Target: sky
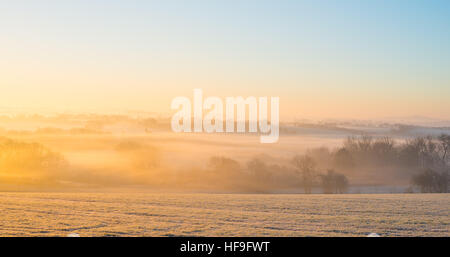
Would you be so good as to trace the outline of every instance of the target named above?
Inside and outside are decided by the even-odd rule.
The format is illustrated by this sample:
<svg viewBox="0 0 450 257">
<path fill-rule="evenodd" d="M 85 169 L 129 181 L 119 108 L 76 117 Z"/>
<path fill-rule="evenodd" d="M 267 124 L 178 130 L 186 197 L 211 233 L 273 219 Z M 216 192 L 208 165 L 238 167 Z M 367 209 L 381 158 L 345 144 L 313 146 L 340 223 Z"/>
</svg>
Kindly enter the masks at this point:
<svg viewBox="0 0 450 257">
<path fill-rule="evenodd" d="M 280 96 L 280 117 L 285 120 L 305 118 L 320 119 L 380 119 L 390 117 L 423 116 L 450 120 L 450 1 L 382 1 L 250 1 L 103 1 L 97 0 L 81 1 L 0 1 L 0 110 L 41 112 L 91 111 L 102 112 L 127 111 L 135 110 L 171 114 L 170 101 L 178 95 L 192 98 L 193 88 L 202 88 L 205 96 Z"/>
</svg>

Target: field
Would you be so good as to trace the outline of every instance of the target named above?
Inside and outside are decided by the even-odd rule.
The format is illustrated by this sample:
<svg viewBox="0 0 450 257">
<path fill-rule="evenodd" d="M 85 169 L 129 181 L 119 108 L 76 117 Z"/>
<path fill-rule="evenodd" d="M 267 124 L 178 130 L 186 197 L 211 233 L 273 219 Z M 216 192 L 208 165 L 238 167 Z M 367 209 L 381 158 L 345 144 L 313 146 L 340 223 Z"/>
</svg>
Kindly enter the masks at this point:
<svg viewBox="0 0 450 257">
<path fill-rule="evenodd" d="M 363 194 L 341 195 L 301 195 L 225 194 L 166 194 L 144 193 L 0 193 L 0 236 L 67 236 L 75 233 L 81 236 L 365 236 L 371 233 L 376 233 L 382 236 L 450 236 L 450 194 Z"/>
</svg>

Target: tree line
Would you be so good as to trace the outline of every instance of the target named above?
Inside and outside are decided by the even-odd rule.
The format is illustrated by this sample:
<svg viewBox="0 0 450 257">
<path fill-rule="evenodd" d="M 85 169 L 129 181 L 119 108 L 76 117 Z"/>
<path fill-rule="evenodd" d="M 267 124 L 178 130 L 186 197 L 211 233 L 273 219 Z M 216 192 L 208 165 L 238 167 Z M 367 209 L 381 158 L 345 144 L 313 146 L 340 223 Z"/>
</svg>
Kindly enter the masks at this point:
<svg viewBox="0 0 450 257">
<path fill-rule="evenodd" d="M 205 168 L 194 167 L 186 169 L 182 172 L 173 171 L 173 179 L 169 180 L 170 171 L 160 168 L 166 176 L 160 179 L 166 184 L 181 183 L 185 186 L 191 184 L 193 189 L 204 188 L 226 192 L 259 192 L 263 193 L 278 192 L 289 192 L 301 190 L 305 193 L 312 193 L 314 189 L 321 188 L 322 193 L 346 193 L 350 184 L 361 186 L 361 182 L 374 184 L 377 179 L 382 179 L 379 184 L 390 185 L 409 183 L 423 193 L 442 193 L 449 192 L 450 168 L 450 135 L 430 136 L 401 139 L 395 139 L 388 137 L 375 137 L 364 135 L 346 138 L 342 145 L 332 149 L 325 147 L 309 149 L 305 153 L 282 159 L 269 156 L 257 156 L 243 164 L 231 158 L 218 156 L 210 158 Z M 26 143 L 0 137 L 0 183 L 23 183 L 27 178 L 32 183 L 36 182 L 35 175 L 39 174 L 43 181 L 48 180 L 68 179 L 74 169 L 68 170 L 68 164 L 62 155 L 36 143 Z M 132 161 L 132 170 L 139 170 L 143 174 L 156 169 L 159 161 L 157 150 L 137 143 L 124 142 L 116 146 L 116 150 Z M 79 174 L 75 172 L 70 178 L 76 178 Z"/>
<path fill-rule="evenodd" d="M 364 171 L 371 173 L 381 173 L 387 177 L 398 177 L 403 178 L 408 177 L 412 185 L 418 187 L 423 193 L 440 193 L 449 192 L 450 152 L 450 135 L 443 134 L 436 137 L 429 136 L 423 137 L 417 137 L 410 139 L 398 140 L 388 137 L 375 138 L 367 135 L 348 137 L 342 147 L 332 150 L 324 147 L 309 150 L 306 154 L 294 157 L 293 163 L 301 176 L 303 186 L 305 193 L 310 193 L 312 187 L 320 183 L 325 193 L 338 192 L 345 192 L 348 185 L 348 178 L 334 170 L 348 174 L 354 174 Z M 318 164 L 327 170 L 326 174 L 318 174 Z"/>
<path fill-rule="evenodd" d="M 238 161 L 224 157 L 214 157 L 210 159 L 207 170 L 204 174 L 213 174 L 216 178 L 220 178 L 224 185 L 230 182 L 234 187 L 240 185 L 252 192 L 270 192 L 280 190 L 297 188 L 308 194 L 319 188 L 324 193 L 344 193 L 348 191 L 350 182 L 357 184 L 365 183 L 390 185 L 409 184 L 424 193 L 438 193 L 449 192 L 450 150 L 450 136 L 448 135 L 418 137 L 405 139 L 395 139 L 388 137 L 376 137 L 364 135 L 347 137 L 341 146 L 333 149 L 322 147 L 310 149 L 303 154 L 293 156 L 289 161 L 271 160 L 270 156 L 254 158 L 242 166 Z"/>
</svg>

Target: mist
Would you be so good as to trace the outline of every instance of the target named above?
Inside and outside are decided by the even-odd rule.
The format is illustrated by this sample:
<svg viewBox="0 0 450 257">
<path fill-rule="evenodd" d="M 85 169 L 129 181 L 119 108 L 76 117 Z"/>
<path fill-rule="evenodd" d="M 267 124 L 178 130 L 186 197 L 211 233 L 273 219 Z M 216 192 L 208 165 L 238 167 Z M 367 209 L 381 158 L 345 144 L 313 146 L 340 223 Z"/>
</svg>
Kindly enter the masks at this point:
<svg viewBox="0 0 450 257">
<path fill-rule="evenodd" d="M 182 192 L 259 193 L 344 193 L 369 192 L 371 187 L 387 191 L 404 192 L 435 191 L 447 186 L 424 185 L 427 176 L 442 176 L 441 181 L 448 173 L 448 137 L 444 137 L 448 128 L 428 128 L 413 126 L 385 125 L 363 125 L 350 127 L 347 123 L 282 124 L 280 141 L 275 144 L 259 144 L 258 135 L 242 134 L 173 133 L 168 128 L 168 119 L 153 117 L 90 115 L 38 116 L 3 117 L 5 127 L 0 130 L 0 190 L 7 191 L 77 191 L 128 190 Z M 408 133 L 422 129 L 422 134 Z"/>
</svg>

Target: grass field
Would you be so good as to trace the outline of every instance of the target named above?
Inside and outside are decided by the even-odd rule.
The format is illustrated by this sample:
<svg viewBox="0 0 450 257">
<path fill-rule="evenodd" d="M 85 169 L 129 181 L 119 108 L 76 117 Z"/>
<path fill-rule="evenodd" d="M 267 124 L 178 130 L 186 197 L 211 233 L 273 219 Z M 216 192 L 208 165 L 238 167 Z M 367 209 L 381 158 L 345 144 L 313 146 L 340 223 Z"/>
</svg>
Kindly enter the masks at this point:
<svg viewBox="0 0 450 257">
<path fill-rule="evenodd" d="M 205 194 L 99 193 L 0 193 L 0 236 L 67 236 L 74 233 L 84 236 L 364 236 L 375 232 L 381 236 L 450 236 L 450 194 L 374 194 L 334 195 L 301 195 Z"/>
</svg>

